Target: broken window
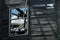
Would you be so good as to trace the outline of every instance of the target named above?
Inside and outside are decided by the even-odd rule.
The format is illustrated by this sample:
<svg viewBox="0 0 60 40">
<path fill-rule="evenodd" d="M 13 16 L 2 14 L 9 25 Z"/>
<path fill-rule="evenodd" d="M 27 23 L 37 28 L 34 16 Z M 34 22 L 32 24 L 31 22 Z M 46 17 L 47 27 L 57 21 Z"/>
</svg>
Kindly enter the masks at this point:
<svg viewBox="0 0 60 40">
<path fill-rule="evenodd" d="M 10 10 L 9 17 L 10 15 L 9 20 L 10 18 L 9 22 L 10 20 L 9 25 L 10 25 L 9 28 L 9 35 L 22 35 L 20 34 L 24 35 L 28 34 L 28 11 L 27 13 L 28 8 L 11 8 Z"/>
</svg>

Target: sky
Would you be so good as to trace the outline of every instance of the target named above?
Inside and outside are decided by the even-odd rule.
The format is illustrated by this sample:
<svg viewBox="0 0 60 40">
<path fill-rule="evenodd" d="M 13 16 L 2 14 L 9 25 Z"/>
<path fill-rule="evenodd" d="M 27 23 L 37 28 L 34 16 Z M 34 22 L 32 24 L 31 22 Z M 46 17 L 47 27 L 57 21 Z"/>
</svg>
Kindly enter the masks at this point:
<svg viewBox="0 0 60 40">
<path fill-rule="evenodd" d="M 11 12 L 12 13 L 16 14 L 21 13 L 16 10 L 17 9 L 12 9 Z M 26 12 L 27 8 L 20 8 L 22 11 Z"/>
<path fill-rule="evenodd" d="M 20 12 L 13 8 L 12 10 L 11 8 L 11 13 L 12 13 L 16 14 L 20 13 Z M 11 14 L 11 19 L 13 19 L 18 18 L 16 17 L 18 16 L 14 15 Z M 23 11 L 26 12 L 27 8 L 19 8 Z"/>
</svg>

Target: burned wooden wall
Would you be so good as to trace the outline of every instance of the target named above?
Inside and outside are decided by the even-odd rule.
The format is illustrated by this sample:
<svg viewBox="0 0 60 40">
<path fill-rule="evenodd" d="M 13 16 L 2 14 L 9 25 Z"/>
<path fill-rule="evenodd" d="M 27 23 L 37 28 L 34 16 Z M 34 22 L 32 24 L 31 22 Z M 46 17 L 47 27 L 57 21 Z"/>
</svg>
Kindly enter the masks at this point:
<svg viewBox="0 0 60 40">
<path fill-rule="evenodd" d="M 1 19 L 0 17 L 1 21 L 1 25 L 0 26 L 1 30 L 1 34 L 0 34 L 2 38 L 0 39 L 3 40 L 8 40 L 8 28 L 9 24 L 8 26 L 9 22 L 8 24 L 9 19 L 8 18 L 9 16 L 8 11 L 9 13 L 7 5 L 5 4 L 5 0 L 0 0 L 2 5 L 1 8 L 1 14 L 0 12 L 1 16 Z"/>
<path fill-rule="evenodd" d="M 57 28 L 58 40 L 60 40 L 60 0 L 56 0 L 56 4 L 57 16 L 58 17 L 57 20 L 57 25 L 58 27 Z"/>
<path fill-rule="evenodd" d="M 37 39 L 40 40 L 41 37 L 42 39 L 42 40 L 46 40 L 46 39 L 44 35 L 42 36 L 37 36 L 33 37 L 35 36 L 31 37 L 33 35 L 30 35 L 30 32 L 28 36 L 16 37 L 10 37 L 8 36 L 8 32 L 9 28 L 8 30 L 9 26 L 9 9 L 5 3 L 5 1 L 3 0 L 1 0 L 2 4 L 3 4 L 1 8 L 0 21 L 0 30 L 1 28 L 0 35 L 0 40 L 32 40 L 30 39 L 35 40 Z M 42 31 L 41 31 L 42 33 L 44 32 Z M 59 4 L 59 0 L 58 3 Z M 49 40 L 48 38 L 47 40 Z M 60 7 L 59 5 L 58 6 Z M 59 8 L 58 7 L 58 9 L 59 9 Z M 59 23 L 60 23 L 60 22 L 59 21 Z M 39 24 L 39 26 L 40 26 L 40 25 Z M 59 26 L 58 25 L 58 27 L 59 27 Z M 59 36 L 60 38 L 60 35 Z M 1 39 L 1 37 L 2 37 L 2 38 Z M 49 38 L 50 38 L 50 37 L 49 36 Z M 52 40 L 53 40 L 53 39 L 52 38 Z M 44 39 L 44 38 L 45 38 L 45 39 Z"/>
</svg>

